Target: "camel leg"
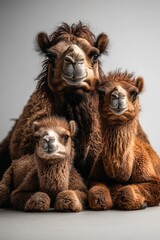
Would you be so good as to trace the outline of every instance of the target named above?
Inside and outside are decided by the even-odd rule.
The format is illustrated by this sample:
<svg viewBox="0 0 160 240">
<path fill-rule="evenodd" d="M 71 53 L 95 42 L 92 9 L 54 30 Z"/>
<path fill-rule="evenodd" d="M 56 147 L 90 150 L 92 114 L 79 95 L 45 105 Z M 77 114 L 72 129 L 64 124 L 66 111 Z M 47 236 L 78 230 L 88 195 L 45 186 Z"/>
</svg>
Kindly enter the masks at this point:
<svg viewBox="0 0 160 240">
<path fill-rule="evenodd" d="M 27 211 L 31 211 L 44 212 L 49 210 L 51 201 L 50 197 L 45 193 L 41 192 L 37 192 L 33 194 L 28 200 L 25 205 L 24 210 Z"/>
<path fill-rule="evenodd" d="M 45 193 L 41 192 L 35 192 L 37 193 L 31 192 L 24 192 L 16 190 L 12 192 L 11 197 L 11 203 L 12 207 L 18 210 L 33 211 L 41 212 L 48 211 L 48 210 L 50 206 L 50 200 L 49 196 Z"/>
<path fill-rule="evenodd" d="M 24 191 L 14 190 L 11 195 L 11 204 L 14 209 L 20 210 L 24 210 L 26 202 L 29 200 L 34 193 L 32 192 L 28 192 Z"/>
<path fill-rule="evenodd" d="M 107 210 L 113 208 L 113 203 L 111 193 L 109 187 L 102 183 L 98 183 L 96 184 L 90 188 L 88 195 L 88 197 L 89 207 L 93 210 Z"/>
<path fill-rule="evenodd" d="M 159 204 L 160 200 L 160 183 L 155 183 L 147 182 L 149 183 L 144 183 L 128 185 L 121 188 L 117 193 L 114 199 L 114 202 L 116 206 L 120 209 L 128 210 L 141 209 L 146 207 L 147 206 L 155 206 Z"/>
<path fill-rule="evenodd" d="M 85 192 L 77 190 L 66 190 L 59 193 L 58 194 L 55 201 L 55 210 L 60 211 L 70 211 L 77 212 L 82 211 L 85 207 L 86 202 L 87 198 L 87 194 Z"/>
<path fill-rule="evenodd" d="M 12 192 L 11 197 L 11 204 L 13 208 L 20 210 L 32 210 L 30 209 L 25 209 L 25 206 L 28 200 L 37 192 L 38 192 L 39 186 L 39 184 L 37 180 L 38 178 L 38 174 L 36 168 L 33 168 L 24 179 L 20 185 L 19 185 L 17 189 Z M 28 206 L 31 206 L 31 202 L 30 205 Z M 38 199 L 37 197 L 36 200 Z M 41 200 L 40 197 L 39 199 Z M 43 196 L 42 197 L 43 199 Z"/>
<path fill-rule="evenodd" d="M 11 178 L 13 177 L 12 174 L 12 166 L 10 166 L 6 171 L 3 176 L 2 180 L 0 182 L 0 207 L 3 206 L 7 206 L 8 208 L 9 204 L 10 196 L 12 183 L 13 179 Z"/>
</svg>

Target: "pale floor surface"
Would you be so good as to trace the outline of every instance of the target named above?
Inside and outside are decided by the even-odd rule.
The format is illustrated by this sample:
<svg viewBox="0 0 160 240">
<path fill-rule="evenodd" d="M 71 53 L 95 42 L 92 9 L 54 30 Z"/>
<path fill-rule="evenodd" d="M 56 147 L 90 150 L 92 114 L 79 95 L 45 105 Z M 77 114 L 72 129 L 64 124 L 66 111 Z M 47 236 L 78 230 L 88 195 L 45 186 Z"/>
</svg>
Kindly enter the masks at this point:
<svg viewBox="0 0 160 240">
<path fill-rule="evenodd" d="M 28 213 L 16 211 L 8 209 L 0 209 L 0 240 L 70 240 L 132 240 L 160 240 L 160 206 L 137 211 L 117 211 L 119 210 L 101 211 L 97 212 L 93 211 L 86 211 L 78 213 L 59 213 L 51 211 L 46 213 Z"/>
</svg>

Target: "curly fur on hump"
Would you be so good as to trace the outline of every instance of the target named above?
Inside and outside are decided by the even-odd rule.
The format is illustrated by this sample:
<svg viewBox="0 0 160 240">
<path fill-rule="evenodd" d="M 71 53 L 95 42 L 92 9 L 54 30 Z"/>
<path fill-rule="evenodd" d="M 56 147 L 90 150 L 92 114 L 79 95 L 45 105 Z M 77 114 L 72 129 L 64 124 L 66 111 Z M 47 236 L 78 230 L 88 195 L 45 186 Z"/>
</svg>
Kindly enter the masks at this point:
<svg viewBox="0 0 160 240">
<path fill-rule="evenodd" d="M 104 87 L 103 100 L 101 104 L 100 111 L 102 128 L 103 150 L 93 167 L 89 179 L 89 204 L 92 209 L 99 210 L 109 209 L 115 207 L 127 210 L 140 209 L 145 207 L 158 205 L 160 201 L 160 159 L 149 143 L 138 135 L 137 137 L 139 113 L 139 100 L 138 95 L 142 92 L 144 84 L 142 77 L 135 78 L 132 74 L 116 72 L 108 73 L 108 81 Z"/>
</svg>

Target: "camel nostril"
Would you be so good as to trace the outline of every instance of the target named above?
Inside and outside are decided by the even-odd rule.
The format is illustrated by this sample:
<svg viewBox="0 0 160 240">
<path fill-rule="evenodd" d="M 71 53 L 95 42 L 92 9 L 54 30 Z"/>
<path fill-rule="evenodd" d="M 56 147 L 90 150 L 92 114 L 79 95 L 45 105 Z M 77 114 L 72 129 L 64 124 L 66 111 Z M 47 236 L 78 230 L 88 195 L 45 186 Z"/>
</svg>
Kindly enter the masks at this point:
<svg viewBox="0 0 160 240">
<path fill-rule="evenodd" d="M 111 93 L 111 98 L 114 99 L 124 99 L 125 98 L 125 94 L 124 93 L 117 90 Z"/>
<path fill-rule="evenodd" d="M 119 92 L 117 91 L 115 91 L 111 93 L 111 98 L 113 98 L 118 99 L 119 97 Z"/>
<path fill-rule="evenodd" d="M 75 60 L 72 56 L 68 55 L 65 57 L 65 62 L 67 63 L 74 64 L 75 62 Z"/>
<path fill-rule="evenodd" d="M 68 55 L 65 57 L 65 63 L 68 64 L 74 64 L 72 65 L 77 64 L 83 64 L 84 62 L 84 58 L 83 58 L 79 56 L 74 56 L 76 57 Z"/>
<path fill-rule="evenodd" d="M 84 58 L 80 58 L 79 59 L 78 58 L 76 62 L 78 63 L 76 64 L 83 64 L 84 62 Z"/>
</svg>

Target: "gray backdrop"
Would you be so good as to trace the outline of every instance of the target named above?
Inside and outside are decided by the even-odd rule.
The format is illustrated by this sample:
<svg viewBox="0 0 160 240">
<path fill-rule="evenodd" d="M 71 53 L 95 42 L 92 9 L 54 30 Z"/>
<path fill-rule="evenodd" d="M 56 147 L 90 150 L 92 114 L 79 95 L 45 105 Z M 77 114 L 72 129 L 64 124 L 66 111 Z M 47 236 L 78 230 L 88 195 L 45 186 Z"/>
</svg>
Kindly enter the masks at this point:
<svg viewBox="0 0 160 240">
<path fill-rule="evenodd" d="M 102 57 L 103 63 L 103 68 L 105 72 L 119 68 L 123 70 L 134 71 L 137 76 L 142 75 L 145 80 L 145 91 L 141 98 L 142 112 L 140 117 L 143 128 L 147 133 L 153 146 L 158 153 L 160 153 L 160 129 L 159 125 L 160 121 L 160 65 L 160 1 L 152 0 L 136 0 L 132 1 L 128 0 L 101 0 L 97 1 L 91 0 L 82 0 L 78 1 L 74 0 L 61 1 L 63 0 L 51 1 L 32 0 L 25 1 L 21 0 L 2 0 L 0 8 L 0 110 L 1 114 L 0 121 L 0 141 L 4 138 L 13 124 L 12 118 L 17 118 L 20 114 L 30 95 L 35 88 L 35 78 L 41 69 L 41 58 L 34 50 L 34 41 L 36 34 L 40 31 L 44 31 L 51 33 L 57 25 L 64 21 L 70 24 L 81 20 L 90 26 L 95 34 L 105 32 L 109 35 L 110 41 L 109 57 Z"/>
</svg>

